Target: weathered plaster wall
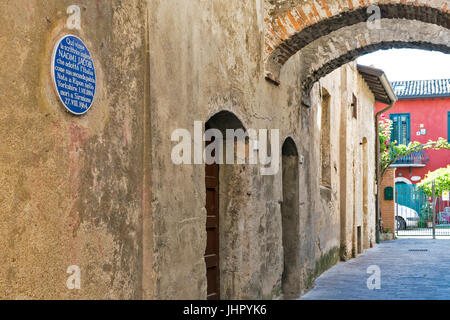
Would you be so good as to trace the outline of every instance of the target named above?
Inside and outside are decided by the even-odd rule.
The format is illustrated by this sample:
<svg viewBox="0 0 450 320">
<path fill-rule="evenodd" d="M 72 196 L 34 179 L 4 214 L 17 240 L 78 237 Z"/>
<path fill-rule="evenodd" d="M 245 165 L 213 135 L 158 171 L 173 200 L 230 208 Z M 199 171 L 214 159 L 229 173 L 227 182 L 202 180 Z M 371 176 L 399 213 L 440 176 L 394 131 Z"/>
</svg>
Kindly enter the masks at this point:
<svg viewBox="0 0 450 320">
<path fill-rule="evenodd" d="M 331 141 L 332 193 L 332 200 L 329 204 L 331 211 L 340 217 L 334 216 L 334 224 L 327 224 L 323 230 L 324 234 L 335 234 L 338 223 L 341 227 L 340 237 L 341 241 L 341 258 L 346 259 L 353 256 L 356 251 L 356 228 L 360 225 L 364 235 L 364 211 L 368 227 L 366 241 L 363 240 L 363 247 L 367 248 L 375 242 L 374 233 L 375 208 L 374 189 L 375 166 L 374 145 L 375 141 L 374 120 L 374 97 L 364 80 L 357 71 L 354 62 L 342 67 L 319 81 L 320 85 L 330 93 L 331 99 Z M 357 99 L 357 118 L 353 118 L 353 94 Z M 363 141 L 367 141 L 366 162 L 364 162 Z M 364 210 L 364 189 L 367 197 L 367 209 Z M 366 179 L 364 179 L 364 171 L 366 171 Z M 327 204 L 324 202 L 324 211 Z"/>
<path fill-rule="evenodd" d="M 206 121 L 218 111 L 227 110 L 235 114 L 247 129 L 280 129 L 280 145 L 288 135 L 295 141 L 299 153 L 300 191 L 299 207 L 300 217 L 299 229 L 302 290 L 306 290 L 315 277 L 338 260 L 340 244 L 339 177 L 341 168 L 337 157 L 341 153 L 339 139 L 341 108 L 347 109 L 354 91 L 364 105 L 359 112 L 370 114 L 348 125 L 356 127 L 347 136 L 349 140 L 349 156 L 358 169 L 361 165 L 361 153 L 356 150 L 362 137 L 354 133 L 361 129 L 361 135 L 367 136 L 369 146 L 373 145 L 373 109 L 373 97 L 355 70 L 355 66 L 346 67 L 348 82 L 341 88 L 341 70 L 335 72 L 313 87 L 311 99 L 314 103 L 310 109 L 301 106 L 302 91 L 298 76 L 302 68 L 302 56 L 296 54 L 284 65 L 279 88 L 265 79 L 263 58 L 264 30 L 262 1 L 221 1 L 191 2 L 175 1 L 150 1 L 149 18 L 152 121 L 152 136 L 153 150 L 152 203 L 154 227 L 154 297 L 169 299 L 181 298 L 204 299 L 206 295 L 204 252 L 206 243 L 204 165 L 174 165 L 170 159 L 171 149 L 178 143 L 170 141 L 171 133 L 178 128 L 188 129 L 192 136 L 194 121 Z M 274 176 L 260 176 L 258 166 L 237 166 L 225 169 L 239 171 L 239 179 L 225 185 L 220 197 L 227 203 L 221 205 L 221 215 L 230 215 L 234 219 L 221 240 L 229 243 L 226 254 L 226 282 L 222 284 L 222 298 L 276 298 L 280 296 L 283 252 L 280 234 L 281 228 L 280 202 L 282 198 L 281 170 Z M 320 161 L 318 115 L 320 100 L 320 86 L 326 86 L 333 99 L 332 108 L 332 202 L 322 201 L 319 183 Z M 358 218 L 362 211 L 362 201 L 358 200 L 356 211 Z M 348 189 L 347 197 L 352 198 L 352 190 Z"/>
<path fill-rule="evenodd" d="M 358 148 L 357 124 L 367 134 L 368 146 L 374 145 L 364 119 L 354 124 L 340 121 L 354 89 L 358 85 L 364 88 L 354 94 L 367 103 L 361 111 L 373 116 L 371 98 L 352 66 L 334 72 L 312 88 L 311 109 L 301 106 L 302 92 L 300 75 L 305 59 L 300 52 L 287 61 L 280 75 L 281 84 L 278 88 L 265 79 L 264 52 L 264 4 L 262 0 L 205 1 L 163 0 L 90 2 L 82 7 L 82 30 L 76 33 L 84 40 L 93 55 L 97 70 L 98 88 L 93 108 L 81 118 L 65 113 L 53 90 L 50 73 L 50 58 L 55 41 L 69 30 L 65 29 L 67 1 L 30 2 L 22 0 L 1 2 L 0 17 L 9 27 L 0 30 L 0 176 L 0 243 L 0 298 L 119 298 L 204 299 L 206 295 L 204 252 L 206 244 L 204 165 L 174 165 L 170 158 L 173 143 L 170 138 L 174 129 L 184 128 L 193 133 L 194 120 L 206 122 L 215 113 L 225 109 L 236 115 L 247 129 L 280 129 L 280 145 L 289 136 L 295 141 L 299 157 L 299 237 L 301 291 L 308 289 L 315 277 L 337 261 L 341 244 L 340 201 L 343 194 L 347 195 L 345 230 L 355 230 L 353 220 L 359 219 L 360 202 L 353 208 L 351 181 L 344 193 L 341 187 L 342 171 L 349 182 L 361 164 Z M 282 170 L 273 176 L 260 176 L 258 165 L 224 167 L 220 174 L 227 177 L 221 189 L 221 215 L 225 220 L 221 235 L 222 251 L 227 259 L 220 260 L 223 271 L 222 298 L 281 298 L 283 261 L 281 208 L 282 194 Z M 321 87 L 326 87 L 332 98 L 331 118 L 332 152 L 331 201 L 324 201 L 320 187 L 320 131 L 318 124 Z M 66 289 L 66 268 L 71 265 L 80 265 L 82 274 L 81 291 Z M 342 152 L 338 134 L 344 126 L 348 130 L 346 148 L 351 169 L 336 156 Z M 149 44 L 149 62 L 145 58 Z"/>
<path fill-rule="evenodd" d="M 141 298 L 142 252 L 142 192 L 144 129 L 145 73 L 145 7 L 143 1 L 88 1 L 81 5 L 81 31 L 69 30 L 65 27 L 68 16 L 65 9 L 75 2 L 58 0 L 40 1 L 10 0 L 0 2 L 0 49 L 0 298 L 48 299 L 61 298 L 68 299 Z M 87 114 L 79 117 L 68 114 L 56 96 L 51 77 L 50 68 L 52 50 L 57 39 L 68 32 L 81 37 L 93 55 L 97 76 L 97 91 L 93 106 Z M 71 265 L 78 265 L 81 269 L 81 290 L 68 290 L 66 269 Z"/>
</svg>

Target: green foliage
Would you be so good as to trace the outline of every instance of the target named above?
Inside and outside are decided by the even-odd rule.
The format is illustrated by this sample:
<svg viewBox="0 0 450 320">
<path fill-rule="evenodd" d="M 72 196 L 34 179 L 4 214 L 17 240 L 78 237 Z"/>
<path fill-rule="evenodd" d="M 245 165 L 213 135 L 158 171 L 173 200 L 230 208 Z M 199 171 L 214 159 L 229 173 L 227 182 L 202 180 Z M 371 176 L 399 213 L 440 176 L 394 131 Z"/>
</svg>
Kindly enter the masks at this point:
<svg viewBox="0 0 450 320">
<path fill-rule="evenodd" d="M 427 223 L 430 222 L 432 222 L 433 216 L 433 211 L 431 203 L 426 203 L 424 207 L 423 207 L 421 211 L 420 218 L 418 225 L 419 228 L 422 228 L 427 227 Z"/>
<path fill-rule="evenodd" d="M 390 139 L 392 127 L 392 121 L 388 119 L 382 114 L 379 124 L 379 128 L 380 150 L 380 154 L 381 168 L 384 169 L 388 167 L 388 164 L 392 156 L 390 152 L 395 145 L 395 142 L 391 142 Z"/>
<path fill-rule="evenodd" d="M 445 168 L 441 168 L 436 170 L 432 172 L 428 172 L 424 179 L 418 184 L 418 187 L 423 190 L 424 193 L 428 196 L 432 196 L 432 189 L 433 181 L 435 184 L 435 196 L 437 197 L 441 195 L 443 191 L 450 190 L 450 164 Z"/>
<path fill-rule="evenodd" d="M 399 159 L 412 153 L 427 149 L 435 149 L 433 150 L 445 149 L 450 150 L 450 145 L 447 140 L 441 137 L 436 141 L 429 140 L 427 143 L 423 144 L 417 141 L 411 142 L 407 145 L 399 144 L 395 141 L 390 141 L 392 126 L 392 121 L 386 118 L 384 114 L 380 117 L 379 124 L 380 155 L 380 164 L 382 171 L 382 175 L 384 174 L 385 170 Z"/>
<path fill-rule="evenodd" d="M 419 219 L 417 227 L 420 228 L 427 228 L 428 225 L 426 220 L 421 217 L 419 218 L 421 219 Z"/>
</svg>

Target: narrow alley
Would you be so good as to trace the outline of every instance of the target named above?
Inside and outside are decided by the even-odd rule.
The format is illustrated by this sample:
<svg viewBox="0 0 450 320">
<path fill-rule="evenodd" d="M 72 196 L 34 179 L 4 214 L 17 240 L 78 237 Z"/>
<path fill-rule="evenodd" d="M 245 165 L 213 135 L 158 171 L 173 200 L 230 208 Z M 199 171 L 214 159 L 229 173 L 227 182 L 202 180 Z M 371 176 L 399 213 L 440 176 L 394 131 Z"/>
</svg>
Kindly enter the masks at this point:
<svg viewBox="0 0 450 320">
<path fill-rule="evenodd" d="M 299 299 L 326 300 L 332 299 L 355 300 L 442 300 L 450 299 L 450 275 L 448 267 L 450 263 L 450 254 L 448 249 L 450 245 L 450 239 L 399 239 L 398 240 L 383 242 L 372 249 L 368 250 L 354 259 L 339 263 L 321 275 L 315 282 L 315 288 L 304 295 Z M 380 289 L 369 290 L 366 282 L 373 273 L 368 271 L 369 266 L 378 266 L 380 271 Z"/>
</svg>

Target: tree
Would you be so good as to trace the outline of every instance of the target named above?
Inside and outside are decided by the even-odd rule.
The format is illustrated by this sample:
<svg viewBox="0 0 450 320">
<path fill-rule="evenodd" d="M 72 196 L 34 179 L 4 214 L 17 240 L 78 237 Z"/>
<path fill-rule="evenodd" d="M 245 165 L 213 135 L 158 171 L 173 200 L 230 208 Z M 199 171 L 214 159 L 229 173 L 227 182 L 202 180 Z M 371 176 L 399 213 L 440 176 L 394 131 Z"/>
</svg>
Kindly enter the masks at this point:
<svg viewBox="0 0 450 320">
<path fill-rule="evenodd" d="M 424 193 L 428 196 L 432 196 L 432 187 L 434 181 L 435 187 L 435 196 L 438 197 L 442 194 L 443 191 L 450 190 L 450 164 L 445 168 L 441 168 L 431 172 L 428 172 L 425 177 L 418 185 L 419 188 L 423 190 Z"/>
<path fill-rule="evenodd" d="M 412 153 L 427 149 L 432 149 L 437 150 L 442 149 L 446 149 L 450 150 L 450 145 L 447 140 L 441 137 L 436 141 L 429 140 L 428 142 L 423 144 L 417 141 L 411 142 L 407 145 L 397 144 L 397 141 L 391 141 L 392 121 L 386 118 L 384 114 L 380 117 L 379 126 L 380 152 L 381 180 L 388 167 L 394 163 L 399 159 Z"/>
</svg>

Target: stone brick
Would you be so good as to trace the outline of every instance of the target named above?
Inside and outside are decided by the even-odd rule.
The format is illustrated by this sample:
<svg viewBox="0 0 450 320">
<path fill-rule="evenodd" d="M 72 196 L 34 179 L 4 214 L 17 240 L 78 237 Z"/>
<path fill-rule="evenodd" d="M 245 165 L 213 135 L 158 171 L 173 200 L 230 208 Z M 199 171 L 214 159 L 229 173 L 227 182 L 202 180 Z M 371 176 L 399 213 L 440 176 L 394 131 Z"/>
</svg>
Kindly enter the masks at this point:
<svg viewBox="0 0 450 320">
<path fill-rule="evenodd" d="M 270 11 L 266 19 L 265 44 L 265 63 L 266 77 L 276 83 L 280 83 L 280 70 L 287 60 L 293 55 L 317 40 L 331 34 L 335 39 L 339 39 L 338 35 L 332 34 L 344 27 L 355 26 L 353 35 L 363 34 L 365 37 L 357 39 L 353 37 L 346 38 L 350 42 L 344 43 L 345 48 L 328 48 L 327 42 L 321 41 L 327 52 L 331 52 L 334 59 L 323 57 L 327 61 L 322 61 L 322 68 L 306 74 L 304 81 L 304 87 L 310 89 L 311 83 L 338 67 L 354 59 L 354 57 L 370 51 L 392 47 L 409 47 L 439 50 L 448 53 L 450 37 L 448 31 L 450 23 L 448 12 L 448 1 L 435 0 L 431 1 L 393 0 L 389 2 L 382 0 L 377 0 L 369 2 L 360 1 L 326 0 L 309 0 L 305 2 L 298 0 L 296 5 L 291 1 L 291 6 L 283 12 L 278 11 L 274 12 Z M 379 6 L 382 21 L 396 19 L 396 26 L 392 28 L 384 26 L 379 29 L 369 29 L 366 23 L 373 12 L 367 13 L 369 5 L 375 5 Z M 408 21 L 413 21 L 431 24 L 439 27 L 438 38 L 434 32 L 423 37 L 423 29 L 416 26 L 405 31 Z"/>
<path fill-rule="evenodd" d="M 391 187 L 395 190 L 395 168 L 388 168 L 385 173 L 381 183 L 381 189 L 380 187 L 381 192 L 380 197 L 380 209 L 383 229 L 391 232 L 395 232 L 395 191 L 394 193 L 394 200 L 384 200 L 384 191 L 386 187 Z"/>
</svg>

